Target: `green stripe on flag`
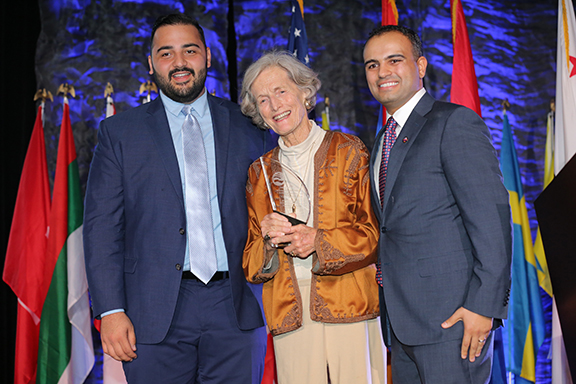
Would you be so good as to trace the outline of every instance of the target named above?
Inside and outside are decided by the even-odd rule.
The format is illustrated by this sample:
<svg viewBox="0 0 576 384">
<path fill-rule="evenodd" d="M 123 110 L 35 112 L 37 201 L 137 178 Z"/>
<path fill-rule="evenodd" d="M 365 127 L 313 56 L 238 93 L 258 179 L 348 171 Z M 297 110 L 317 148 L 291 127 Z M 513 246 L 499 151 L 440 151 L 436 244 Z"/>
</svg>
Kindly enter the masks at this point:
<svg viewBox="0 0 576 384">
<path fill-rule="evenodd" d="M 62 250 L 58 258 L 54 271 L 49 290 L 44 305 L 40 325 L 40 332 L 37 377 L 36 384 L 50 384 L 57 383 L 69 362 L 71 354 L 71 327 L 67 313 L 68 282 L 67 273 L 67 250 L 65 245 Z"/>
</svg>

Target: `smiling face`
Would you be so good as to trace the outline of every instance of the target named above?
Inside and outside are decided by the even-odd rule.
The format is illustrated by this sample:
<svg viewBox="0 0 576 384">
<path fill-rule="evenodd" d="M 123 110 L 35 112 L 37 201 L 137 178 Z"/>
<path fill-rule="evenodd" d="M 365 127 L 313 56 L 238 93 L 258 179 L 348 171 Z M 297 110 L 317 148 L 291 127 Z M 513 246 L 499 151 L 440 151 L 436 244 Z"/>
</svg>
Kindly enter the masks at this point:
<svg viewBox="0 0 576 384">
<path fill-rule="evenodd" d="M 156 30 L 149 59 L 150 72 L 159 87 L 165 95 L 178 102 L 185 103 L 190 103 L 197 99 L 203 92 L 208 68 L 211 64 L 211 56 L 209 48 L 205 47 L 197 29 L 191 25 L 165 25 Z"/>
<path fill-rule="evenodd" d="M 364 61 L 367 83 L 372 94 L 387 110 L 390 114 L 394 113 L 408 101 L 422 86 L 422 79 L 426 73 L 427 61 L 423 56 L 415 58 L 410 40 L 400 32 L 392 31 L 371 38 L 366 44 L 364 50 Z"/>
<path fill-rule="evenodd" d="M 283 138 L 285 145 L 290 146 L 298 144 L 305 140 L 309 133 L 311 128 L 311 124 L 307 116 L 307 111 L 305 107 L 305 99 L 307 95 L 290 79 L 285 69 L 275 66 L 263 70 L 253 83 L 251 87 L 251 92 L 256 100 L 258 111 L 265 122 L 273 131 Z"/>
</svg>

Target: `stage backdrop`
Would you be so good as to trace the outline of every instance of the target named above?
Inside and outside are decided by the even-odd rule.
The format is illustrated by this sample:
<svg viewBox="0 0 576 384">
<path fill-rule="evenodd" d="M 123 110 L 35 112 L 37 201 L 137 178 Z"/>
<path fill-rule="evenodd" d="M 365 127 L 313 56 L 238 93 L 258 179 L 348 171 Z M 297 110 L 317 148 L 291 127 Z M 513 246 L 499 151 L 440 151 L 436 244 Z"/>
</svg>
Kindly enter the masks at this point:
<svg viewBox="0 0 576 384">
<path fill-rule="evenodd" d="M 105 102 L 103 95 L 107 81 L 114 85 L 116 110 L 120 112 L 141 103 L 140 84 L 149 80 L 147 59 L 151 26 L 158 15 L 174 12 L 185 12 L 197 18 L 205 29 L 207 42 L 212 51 L 212 63 L 207 84 L 208 91 L 236 101 L 244 70 L 266 50 L 286 48 L 290 18 L 290 2 L 286 0 L 252 1 L 205 0 L 201 1 L 131 0 L 41 0 L 42 30 L 37 46 L 36 69 L 38 85 L 55 93 L 60 83 L 68 82 L 75 87 L 77 95 L 70 103 L 74 133 L 78 150 L 81 179 L 86 180 L 99 122 L 104 118 Z M 483 116 L 491 131 L 495 145 L 499 148 L 502 121 L 501 104 L 505 98 L 511 102 L 509 118 L 516 137 L 527 201 L 533 218 L 532 202 L 542 188 L 546 114 L 555 89 L 556 21 L 556 1 L 532 1 L 463 0 L 478 79 Z M 378 105 L 367 89 L 362 62 L 362 48 L 368 33 L 380 23 L 381 2 L 350 0 L 306 0 L 304 17 L 308 38 L 310 67 L 318 73 L 322 82 L 316 116 L 320 116 L 325 95 L 330 97 L 331 128 L 357 134 L 370 148 L 374 139 Z M 424 51 L 429 63 L 425 86 L 436 99 L 449 100 L 452 60 L 450 5 L 448 0 L 398 0 L 399 23 L 417 30 L 424 42 Z M 57 97 L 48 107 L 46 122 L 49 168 L 53 170 L 56 156 L 58 131 L 61 118 L 61 98 Z"/>
<path fill-rule="evenodd" d="M 243 0 L 39 0 L 41 31 L 36 50 L 36 87 L 46 88 L 56 96 L 53 103 L 47 102 L 45 125 L 49 171 L 52 178 L 55 167 L 59 129 L 62 116 L 62 97 L 55 95 L 59 85 L 67 82 L 74 86 L 77 97 L 69 99 L 82 185 L 84 189 L 100 122 L 105 116 L 104 88 L 109 81 L 113 86 L 117 112 L 121 112 L 143 102 L 139 90 L 141 83 L 149 80 L 147 59 L 151 26 L 158 15 L 175 12 L 184 12 L 198 19 L 205 30 L 207 42 L 212 51 L 212 66 L 207 83 L 208 91 L 236 102 L 244 70 L 266 50 L 286 48 L 291 15 L 290 0 L 253 1 Z M 507 98 L 512 105 L 508 115 L 515 136 L 526 198 L 533 230 L 536 226 L 532 202 L 542 189 L 544 145 L 546 130 L 546 115 L 555 90 L 557 0 L 463 0 L 478 79 L 483 116 L 491 131 L 495 146 L 499 148 L 502 124 L 502 101 Z M 362 48 L 368 33 L 380 24 L 381 0 L 305 0 L 305 16 L 311 68 L 317 71 L 322 82 L 316 116 L 320 116 L 325 95 L 330 97 L 331 128 L 357 134 L 371 148 L 378 116 L 378 104 L 372 97 L 366 85 L 362 56 Z M 424 86 L 436 99 L 449 100 L 452 64 L 450 0 L 397 0 L 399 23 L 415 30 L 421 35 L 429 64 Z"/>
</svg>

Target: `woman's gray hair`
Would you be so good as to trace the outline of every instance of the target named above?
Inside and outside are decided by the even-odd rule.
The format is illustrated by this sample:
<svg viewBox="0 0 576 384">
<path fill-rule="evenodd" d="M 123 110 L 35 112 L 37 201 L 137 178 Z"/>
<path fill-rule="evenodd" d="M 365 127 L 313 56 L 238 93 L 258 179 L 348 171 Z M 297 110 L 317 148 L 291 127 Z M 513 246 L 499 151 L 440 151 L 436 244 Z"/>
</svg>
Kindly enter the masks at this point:
<svg viewBox="0 0 576 384">
<path fill-rule="evenodd" d="M 263 55 L 260 59 L 250 65 L 245 73 L 242 85 L 241 96 L 241 111 L 247 116 L 251 118 L 254 124 L 261 128 L 269 128 L 265 123 L 258 110 L 256 99 L 252 93 L 251 88 L 254 82 L 261 73 L 265 70 L 272 67 L 279 67 L 285 70 L 290 78 L 303 93 L 307 96 L 305 100 L 305 107 L 309 111 L 315 107 L 316 103 L 316 95 L 321 86 L 321 83 L 316 73 L 286 51 L 273 51 Z"/>
</svg>

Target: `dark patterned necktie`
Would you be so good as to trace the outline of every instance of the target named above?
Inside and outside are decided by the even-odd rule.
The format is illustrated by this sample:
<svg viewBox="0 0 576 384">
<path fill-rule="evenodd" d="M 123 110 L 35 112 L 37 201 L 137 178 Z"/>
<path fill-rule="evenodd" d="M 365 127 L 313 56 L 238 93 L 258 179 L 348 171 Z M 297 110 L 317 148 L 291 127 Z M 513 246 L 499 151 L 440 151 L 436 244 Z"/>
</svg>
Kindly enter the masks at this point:
<svg viewBox="0 0 576 384">
<path fill-rule="evenodd" d="M 382 156 L 379 173 L 379 190 L 381 207 L 383 207 L 384 201 L 385 188 L 389 155 L 396 139 L 396 129 L 398 125 L 396 121 L 390 116 L 385 126 L 384 142 L 382 148 Z M 379 285 L 382 286 L 382 273 L 380 264 L 378 261 L 377 266 L 376 279 Z"/>
<path fill-rule="evenodd" d="M 386 185 L 387 168 L 390 152 L 393 146 L 396 139 L 396 129 L 398 125 L 396 121 L 391 116 L 387 122 L 385 126 L 384 142 L 382 148 L 382 156 L 379 173 L 379 185 L 380 201 L 382 207 L 383 205 L 384 201 L 385 183 Z"/>
</svg>

